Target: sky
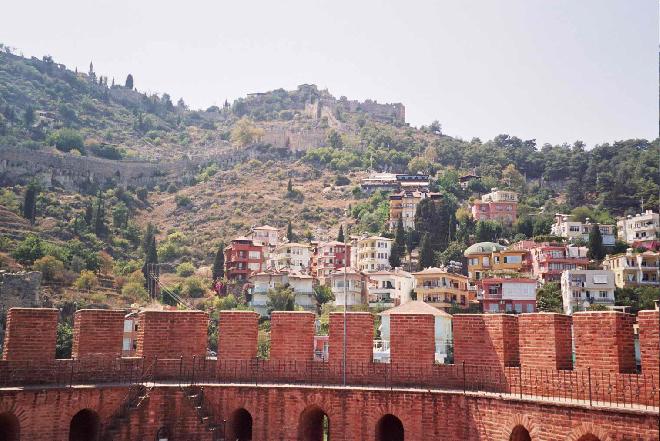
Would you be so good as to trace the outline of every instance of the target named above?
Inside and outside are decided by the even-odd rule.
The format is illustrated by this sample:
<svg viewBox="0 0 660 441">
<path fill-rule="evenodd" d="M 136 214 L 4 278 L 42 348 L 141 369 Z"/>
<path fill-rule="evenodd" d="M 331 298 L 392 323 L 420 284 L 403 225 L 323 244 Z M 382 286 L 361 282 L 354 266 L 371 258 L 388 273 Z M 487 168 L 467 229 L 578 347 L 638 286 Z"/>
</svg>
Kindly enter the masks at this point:
<svg viewBox="0 0 660 441">
<path fill-rule="evenodd" d="M 291 0 L 270 1 L 72 0 L 11 0 L 3 5 L 0 17 L 0 41 L 29 56 L 52 55 L 57 62 L 86 71 L 93 60 L 96 73 L 123 83 L 128 73 L 133 74 L 137 90 L 170 94 L 175 101 L 181 96 L 191 108 L 204 108 L 256 92 L 279 88 L 294 89 L 298 84 L 313 83 L 339 97 L 404 103 L 407 121 L 416 127 L 438 119 L 445 134 L 468 139 L 479 137 L 484 141 L 502 133 L 553 144 L 581 140 L 591 145 L 634 137 L 654 139 L 658 134 L 658 5 L 656 0 L 410 0 L 403 1 Z"/>
</svg>

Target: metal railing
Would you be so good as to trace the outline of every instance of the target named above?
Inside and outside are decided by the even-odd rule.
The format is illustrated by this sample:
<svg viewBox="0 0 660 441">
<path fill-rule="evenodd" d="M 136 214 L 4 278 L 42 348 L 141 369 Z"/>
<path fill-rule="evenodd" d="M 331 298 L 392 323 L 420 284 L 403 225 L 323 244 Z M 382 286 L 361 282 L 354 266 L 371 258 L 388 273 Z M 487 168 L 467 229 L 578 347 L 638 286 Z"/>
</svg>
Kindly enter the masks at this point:
<svg viewBox="0 0 660 441">
<path fill-rule="evenodd" d="M 0 361 L 0 387 L 19 387 L 31 386 L 72 387 L 91 384 L 138 385 L 153 387 L 163 383 L 183 386 L 204 384 L 271 385 L 282 384 L 321 387 L 338 387 L 415 388 L 425 390 L 440 390 L 466 394 L 490 394 L 501 397 L 571 403 L 595 407 L 622 407 L 657 411 L 660 407 L 660 386 L 658 377 L 650 374 L 623 374 L 591 370 L 563 370 L 475 365 L 466 363 L 448 364 L 433 364 L 421 362 L 403 363 L 382 363 L 347 361 L 345 379 L 342 361 L 284 360 L 270 359 L 226 360 L 203 357 L 156 358 L 120 358 L 84 360 L 59 360 L 49 363 Z"/>
</svg>

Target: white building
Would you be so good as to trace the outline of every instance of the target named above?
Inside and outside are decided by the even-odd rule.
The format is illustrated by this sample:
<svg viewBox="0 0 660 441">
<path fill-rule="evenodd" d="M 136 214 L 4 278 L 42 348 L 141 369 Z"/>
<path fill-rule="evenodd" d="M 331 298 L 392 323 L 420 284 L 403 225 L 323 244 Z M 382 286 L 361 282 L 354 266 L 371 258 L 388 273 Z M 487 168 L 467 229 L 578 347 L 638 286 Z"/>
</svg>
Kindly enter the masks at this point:
<svg viewBox="0 0 660 441">
<path fill-rule="evenodd" d="M 515 191 L 500 190 L 493 188 L 490 193 L 482 195 L 481 202 L 518 202 L 518 195 Z"/>
<path fill-rule="evenodd" d="M 359 271 L 370 272 L 385 270 L 390 269 L 389 259 L 393 240 L 388 238 L 376 236 L 371 236 L 357 240 L 356 262 L 355 266 Z"/>
<path fill-rule="evenodd" d="M 617 231 L 619 238 L 629 244 L 637 242 L 655 241 L 660 240 L 660 215 L 651 210 L 647 210 L 642 214 L 638 214 L 624 218 L 620 218 L 617 222 Z"/>
<path fill-rule="evenodd" d="M 267 316 L 268 291 L 279 286 L 289 285 L 294 290 L 295 296 L 295 304 L 309 311 L 315 311 L 316 307 L 316 303 L 313 290 L 313 280 L 312 276 L 298 272 L 297 271 L 267 271 L 251 275 L 249 281 L 253 284 L 252 291 L 252 298 L 248 304 L 257 312 L 263 316 Z"/>
<path fill-rule="evenodd" d="M 397 268 L 392 271 L 379 271 L 366 274 L 368 277 L 367 289 L 368 293 L 368 303 L 371 308 L 393 307 L 407 302 L 411 299 L 410 294 L 415 286 L 415 279 L 413 275 L 399 268 Z"/>
<path fill-rule="evenodd" d="M 660 253 L 650 251 L 646 251 L 642 253 L 636 252 L 632 249 L 628 249 L 625 254 L 609 255 L 603 260 L 603 268 L 614 272 L 616 286 L 620 288 L 629 287 L 660 287 Z"/>
<path fill-rule="evenodd" d="M 366 304 L 366 276 L 362 273 L 352 268 L 340 268 L 330 274 L 329 280 L 332 291 L 335 298 L 335 306 L 344 306 L 344 303 L 348 307 Z M 344 287 L 344 281 L 346 281 L 346 290 Z"/>
<path fill-rule="evenodd" d="M 587 222 L 571 221 L 569 215 L 557 213 L 555 216 L 555 221 L 551 227 L 551 234 L 571 240 L 575 240 L 577 239 L 587 241 L 590 233 L 595 224 L 591 223 L 587 217 Z M 615 244 L 614 225 L 603 224 L 598 226 L 603 240 L 603 245 L 608 246 L 612 246 Z"/>
<path fill-rule="evenodd" d="M 255 241 L 260 242 L 265 245 L 270 246 L 277 246 L 279 243 L 281 234 L 281 230 L 277 228 L 267 225 L 257 227 L 253 227 L 251 230 L 251 234 L 250 238 Z"/>
<path fill-rule="evenodd" d="M 561 280 L 561 289 L 564 313 L 570 315 L 574 312 L 587 309 L 591 304 L 602 304 L 608 306 L 613 306 L 615 301 L 614 293 L 615 289 L 615 276 L 613 272 L 608 270 L 567 270 L 562 273 Z"/>
<path fill-rule="evenodd" d="M 277 245 L 270 256 L 271 267 L 277 270 L 288 269 L 307 272 L 310 266 L 310 261 L 311 255 L 309 246 L 310 245 L 292 242 L 288 242 Z"/>
</svg>

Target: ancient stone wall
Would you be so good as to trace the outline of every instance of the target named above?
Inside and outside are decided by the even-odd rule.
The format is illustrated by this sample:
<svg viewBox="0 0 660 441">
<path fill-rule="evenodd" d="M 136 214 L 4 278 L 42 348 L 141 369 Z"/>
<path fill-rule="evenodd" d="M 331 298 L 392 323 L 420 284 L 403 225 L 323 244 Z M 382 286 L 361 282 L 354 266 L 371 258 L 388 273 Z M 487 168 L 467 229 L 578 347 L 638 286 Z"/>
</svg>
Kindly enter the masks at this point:
<svg viewBox="0 0 660 441">
<path fill-rule="evenodd" d="M 14 307 L 34 307 L 39 306 L 40 302 L 41 273 L 37 271 L 31 271 L 29 272 L 10 273 L 4 272 L 0 272 L 0 305 L 4 309 L 8 309 Z"/>
</svg>

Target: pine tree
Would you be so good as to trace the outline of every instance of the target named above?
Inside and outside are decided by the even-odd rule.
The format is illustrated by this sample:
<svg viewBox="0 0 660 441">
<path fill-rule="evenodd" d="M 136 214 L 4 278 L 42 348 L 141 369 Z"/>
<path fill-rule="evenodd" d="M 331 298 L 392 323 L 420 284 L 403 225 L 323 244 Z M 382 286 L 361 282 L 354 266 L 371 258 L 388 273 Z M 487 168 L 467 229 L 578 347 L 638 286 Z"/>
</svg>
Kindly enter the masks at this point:
<svg viewBox="0 0 660 441">
<path fill-rule="evenodd" d="M 337 241 L 343 243 L 344 243 L 345 239 L 343 228 L 343 225 L 340 225 L 340 228 L 338 232 Z"/>
<path fill-rule="evenodd" d="M 596 260 L 601 260 L 605 257 L 606 253 L 605 247 L 603 246 L 603 242 L 602 235 L 599 228 L 599 224 L 593 224 L 592 228 L 589 234 L 588 241 L 588 258 Z"/>
<path fill-rule="evenodd" d="M 38 193 L 39 189 L 37 184 L 33 182 L 28 185 L 26 189 L 24 197 L 23 210 L 23 217 L 29 220 L 31 224 L 34 224 L 36 217 L 36 200 Z"/>
<path fill-rule="evenodd" d="M 132 74 L 128 74 L 128 75 L 125 82 L 125 87 L 132 90 L 134 87 L 134 80 Z"/>
<path fill-rule="evenodd" d="M 213 264 L 212 269 L 212 277 L 214 282 L 224 277 L 224 247 L 225 249 L 224 243 L 221 243 L 216 253 Z"/>
<path fill-rule="evenodd" d="M 434 260 L 434 254 L 431 242 L 428 234 L 424 234 L 420 242 L 419 263 L 420 269 L 424 269 L 433 266 Z"/>
</svg>

